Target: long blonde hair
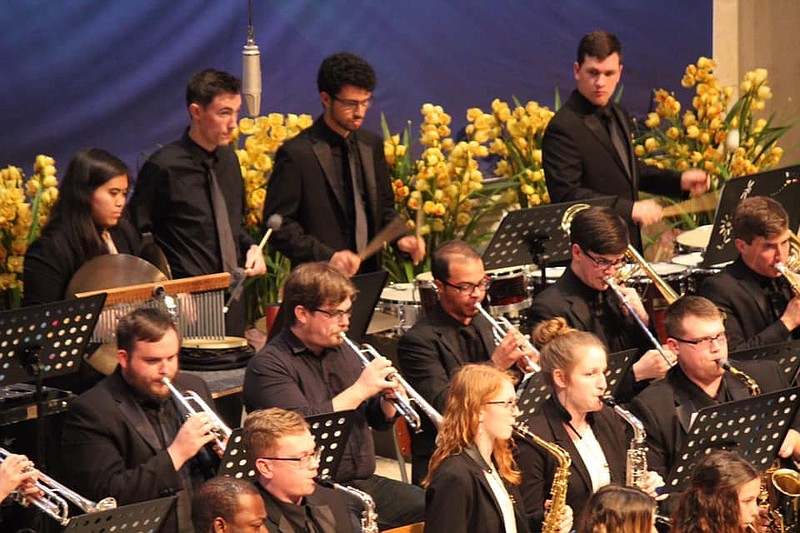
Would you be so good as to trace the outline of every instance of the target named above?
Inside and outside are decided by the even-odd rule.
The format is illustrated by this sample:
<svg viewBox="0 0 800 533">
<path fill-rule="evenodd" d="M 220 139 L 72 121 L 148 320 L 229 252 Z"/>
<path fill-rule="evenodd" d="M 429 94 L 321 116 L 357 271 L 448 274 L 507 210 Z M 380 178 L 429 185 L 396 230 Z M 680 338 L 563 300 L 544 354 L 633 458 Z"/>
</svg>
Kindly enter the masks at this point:
<svg viewBox="0 0 800 533">
<path fill-rule="evenodd" d="M 427 486 L 436 470 L 447 457 L 462 453 L 465 448 L 473 444 L 479 427 L 481 407 L 501 390 L 504 383 L 513 384 L 512 376 L 506 372 L 488 364 L 470 364 L 464 366 L 453 376 L 444 416 L 437 438 L 437 447 L 430 461 L 428 474 L 422 482 L 423 486 Z M 500 476 L 509 483 L 520 484 L 521 475 L 514 462 L 511 450 L 511 440 L 495 440 L 492 455 Z"/>
</svg>

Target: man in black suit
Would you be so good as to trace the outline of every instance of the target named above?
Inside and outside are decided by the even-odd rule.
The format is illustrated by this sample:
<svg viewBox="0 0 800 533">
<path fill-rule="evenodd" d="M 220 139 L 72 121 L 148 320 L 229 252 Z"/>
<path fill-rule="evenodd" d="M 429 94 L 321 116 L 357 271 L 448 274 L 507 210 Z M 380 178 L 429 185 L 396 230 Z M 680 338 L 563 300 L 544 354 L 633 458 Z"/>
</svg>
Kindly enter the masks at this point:
<svg viewBox="0 0 800 533">
<path fill-rule="evenodd" d="M 438 305 L 401 337 L 398 347 L 398 361 L 403 375 L 410 385 L 442 414 L 449 395 L 449 380 L 465 364 L 490 361 L 502 369 L 512 368 L 525 355 L 518 349 L 524 340 L 517 331 L 509 332 L 499 345 L 495 343 L 491 325 L 475 306 L 485 298 L 489 282 L 481 258 L 473 248 L 461 241 L 451 241 L 441 245 L 434 253 L 432 261 L 432 273 L 439 298 Z M 424 418 L 422 433 L 412 435 L 412 480 L 418 485 L 427 473 L 428 462 L 435 448 L 436 430 L 429 419 Z"/>
<path fill-rule="evenodd" d="M 534 330 L 539 323 L 557 317 L 563 317 L 571 327 L 596 334 L 612 353 L 638 347 L 641 355 L 632 366 L 631 373 L 625 377 L 616 395 L 618 401 L 625 402 L 647 385 L 651 379 L 662 378 L 669 368 L 667 361 L 654 347 L 650 339 L 613 293 L 605 279 L 608 275 L 614 277 L 625 263 L 625 254 L 628 244 L 628 231 L 622 218 L 608 207 L 592 207 L 576 213 L 571 223 L 570 232 L 572 258 L 569 266 L 559 280 L 535 297 L 528 313 Z M 645 325 L 649 323 L 649 316 L 634 288 L 619 286 Z M 667 352 L 667 358 L 674 358 L 674 354 Z"/>
<path fill-rule="evenodd" d="M 269 408 L 255 411 L 249 414 L 243 426 L 243 441 L 251 464 L 257 471 L 256 487 L 266 505 L 268 517 L 266 524 L 269 532 L 292 533 L 310 532 L 327 533 L 347 533 L 354 531 L 345 499 L 342 494 L 332 489 L 319 486 L 315 481 L 320 461 L 320 448 L 316 444 L 307 422 L 299 413 L 278 408 Z"/>
<path fill-rule="evenodd" d="M 381 229 L 400 216 L 394 208 L 394 198 L 381 136 L 360 128 L 373 101 L 373 91 L 376 84 L 375 70 L 364 59 L 349 53 L 338 53 L 325 59 L 319 69 L 317 81 L 323 113 L 309 129 L 282 145 L 276 156 L 275 167 L 269 181 L 264 211 L 264 221 L 274 214 L 283 216 L 283 225 L 271 236 L 271 244 L 290 259 L 293 265 L 314 261 L 329 261 L 351 277 L 358 272 L 370 272 L 380 269 L 379 257 L 373 257 L 362 266 L 358 253 Z M 425 254 L 424 241 L 410 234 L 397 240 L 396 245 L 399 250 L 410 254 L 416 264 Z"/>
<path fill-rule="evenodd" d="M 161 532 L 193 533 L 190 510 L 191 492 L 215 474 L 218 458 L 204 447 L 215 439 L 211 417 L 201 412 L 186 419 L 162 379 L 168 377 L 179 391 L 192 390 L 200 394 L 209 405 L 213 404 L 205 382 L 197 376 L 178 374 L 179 336 L 169 316 L 160 310 L 142 308 L 120 319 L 116 332 L 119 365 L 116 371 L 82 395 L 70 405 L 62 436 L 62 450 L 65 484 L 94 501 L 111 496 L 121 505 L 172 495 L 178 495 L 177 511 L 169 513 Z"/>
<path fill-rule="evenodd" d="M 786 264 L 789 256 L 789 218 L 782 205 L 770 197 L 756 196 L 742 200 L 734 211 L 732 225 L 734 243 L 739 254 L 738 258 L 721 272 L 707 279 L 700 287 L 699 294 L 713 301 L 724 313 L 728 346 L 731 351 L 784 342 L 793 338 L 800 338 L 800 299 L 793 291 L 789 283 L 776 268 L 777 263 Z"/>
<path fill-rule="evenodd" d="M 618 197 L 614 208 L 628 223 L 631 241 L 637 248 L 641 248 L 639 228 L 656 222 L 662 218 L 662 208 L 654 200 L 639 200 L 639 190 L 676 197 L 683 191 L 702 192 L 708 189 L 708 179 L 703 171 L 696 169 L 685 170 L 682 174 L 645 165 L 635 157 L 631 140 L 630 117 L 625 109 L 611 101 L 622 73 L 622 52 L 620 40 L 614 35 L 601 30 L 583 36 L 578 47 L 577 59 L 573 67 L 577 88 L 566 103 L 558 110 L 545 131 L 542 148 L 546 183 L 552 202 L 564 202 L 608 195 Z"/>
<path fill-rule="evenodd" d="M 668 337 L 667 344 L 677 355 L 678 364 L 669 371 L 665 379 L 653 384 L 634 399 L 631 406 L 633 411 L 642 421 L 647 435 L 648 467 L 666 478 L 672 468 L 693 420 L 693 415 L 702 408 L 749 397 L 753 391 L 741 380 L 721 368 L 720 361 L 727 360 L 728 352 L 722 315 L 712 302 L 700 296 L 684 296 L 671 305 L 666 313 L 665 324 Z M 755 380 L 762 392 L 770 392 L 788 387 L 786 381 L 776 362 L 769 360 L 757 361 L 736 361 L 731 364 Z M 791 428 L 780 449 L 780 456 L 800 458 L 800 434 Z"/>
</svg>

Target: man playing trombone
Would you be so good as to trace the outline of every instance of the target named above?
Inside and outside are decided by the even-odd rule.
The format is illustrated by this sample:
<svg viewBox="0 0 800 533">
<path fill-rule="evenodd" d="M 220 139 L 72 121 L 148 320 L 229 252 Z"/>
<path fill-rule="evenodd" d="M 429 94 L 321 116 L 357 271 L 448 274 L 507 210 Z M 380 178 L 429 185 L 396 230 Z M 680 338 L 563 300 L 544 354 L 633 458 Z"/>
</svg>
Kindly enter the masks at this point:
<svg viewBox="0 0 800 533">
<path fill-rule="evenodd" d="M 141 308 L 120 319 L 117 329 L 119 367 L 114 372 L 82 395 L 70 405 L 62 436 L 62 463 L 67 484 L 92 500 L 112 496 L 122 505 L 173 495 L 178 495 L 177 510 L 168 515 L 160 532 L 193 533 L 190 506 L 192 491 L 215 474 L 218 458 L 204 446 L 217 438 L 212 417 L 203 411 L 186 419 L 162 378 L 168 378 L 181 391 L 194 390 L 211 406 L 210 394 L 204 380 L 191 375 L 178 374 L 179 335 L 169 316 L 160 310 Z"/>
<path fill-rule="evenodd" d="M 345 345 L 342 335 L 348 329 L 351 310 L 356 294 L 355 287 L 346 275 L 328 263 L 304 263 L 293 269 L 284 286 L 283 306 L 288 317 L 283 328 L 248 364 L 244 382 L 244 399 L 247 410 L 278 407 L 299 412 L 306 416 L 355 409 L 356 416 L 335 481 L 352 486 L 371 495 L 375 502 L 381 529 L 422 521 L 424 514 L 424 493 L 420 488 L 375 475 L 375 449 L 370 429 L 383 430 L 390 428 L 397 414 L 393 401 L 398 383 L 388 378 L 397 372 L 389 360 L 381 356 L 374 357 L 363 369 L 358 355 Z M 362 507 L 361 502 L 354 502 L 350 507 L 352 515 L 360 518 Z"/>
</svg>

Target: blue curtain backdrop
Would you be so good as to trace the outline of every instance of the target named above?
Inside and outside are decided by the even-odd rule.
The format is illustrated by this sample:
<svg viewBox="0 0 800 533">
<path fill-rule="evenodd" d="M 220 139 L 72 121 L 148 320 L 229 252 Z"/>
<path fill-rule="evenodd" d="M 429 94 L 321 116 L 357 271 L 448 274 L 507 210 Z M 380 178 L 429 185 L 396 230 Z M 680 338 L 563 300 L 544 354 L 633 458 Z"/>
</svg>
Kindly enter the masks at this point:
<svg viewBox="0 0 800 533">
<path fill-rule="evenodd" d="M 533 0 L 254 0 L 255 39 L 261 50 L 263 78 L 262 112 L 320 113 L 315 83 L 316 69 L 324 56 L 346 49 L 366 57 L 377 69 L 379 82 L 366 127 L 378 129 L 380 113 L 385 113 L 393 131 L 399 131 L 409 119 L 418 126 L 420 106 L 427 101 L 441 105 L 452 115 L 454 132 L 464 126 L 466 109 L 477 106 L 487 109 L 493 98 L 531 100 L 552 107 L 556 88 L 565 99 L 573 87 L 572 68 L 577 42 L 582 34 L 601 28 L 619 34 L 624 46 L 623 103 L 636 115 L 648 112 L 652 88 L 663 87 L 677 90 L 685 65 L 711 53 L 711 0 L 636 1 L 616 0 L 542 2 Z M 56 156 L 61 174 L 75 151 L 90 146 L 103 147 L 119 155 L 135 170 L 152 149 L 179 136 L 188 122 L 184 99 L 185 82 L 191 73 L 213 66 L 241 75 L 241 51 L 246 38 L 247 0 L 0 0 L 0 165 L 15 164 L 29 172 L 37 152 Z"/>
</svg>

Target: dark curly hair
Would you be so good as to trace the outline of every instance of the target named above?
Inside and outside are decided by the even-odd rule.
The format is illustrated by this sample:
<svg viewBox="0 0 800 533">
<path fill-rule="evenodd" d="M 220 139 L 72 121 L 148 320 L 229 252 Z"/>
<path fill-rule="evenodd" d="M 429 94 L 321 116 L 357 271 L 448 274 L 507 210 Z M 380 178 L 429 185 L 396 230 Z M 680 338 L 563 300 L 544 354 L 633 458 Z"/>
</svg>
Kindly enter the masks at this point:
<svg viewBox="0 0 800 533">
<path fill-rule="evenodd" d="M 337 96 L 344 85 L 351 85 L 373 93 L 376 83 L 376 73 L 372 66 L 364 59 L 354 54 L 347 52 L 341 52 L 325 58 L 318 71 L 317 80 L 318 89 L 320 93 L 324 92 L 331 96 Z"/>
</svg>

